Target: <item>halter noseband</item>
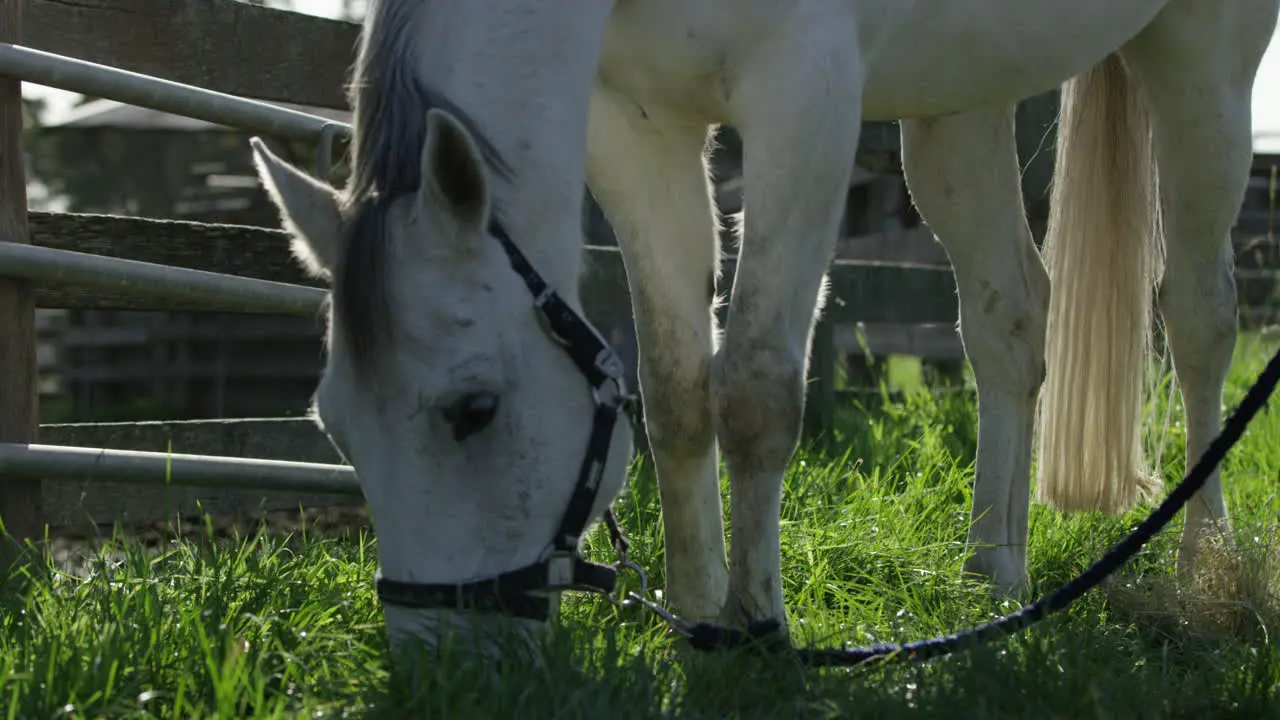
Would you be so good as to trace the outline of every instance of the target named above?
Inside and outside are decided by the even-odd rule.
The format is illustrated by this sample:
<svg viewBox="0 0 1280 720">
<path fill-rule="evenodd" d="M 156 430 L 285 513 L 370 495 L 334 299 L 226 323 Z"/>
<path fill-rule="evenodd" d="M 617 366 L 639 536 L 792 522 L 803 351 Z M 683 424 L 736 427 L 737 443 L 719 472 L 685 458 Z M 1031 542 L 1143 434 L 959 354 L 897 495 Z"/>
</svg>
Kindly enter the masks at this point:
<svg viewBox="0 0 1280 720">
<path fill-rule="evenodd" d="M 572 590 L 599 592 L 609 596 L 615 589 L 619 567 L 635 568 L 627 560 L 628 543 L 610 509 L 604 516 L 620 561 L 613 566 L 589 562 L 578 555 L 578 544 L 597 498 L 616 422 L 620 414 L 633 411 L 633 399 L 626 392 L 623 362 L 605 340 L 540 276 L 500 224 L 493 221 L 488 230 L 501 243 L 515 271 L 532 293 L 543 329 L 567 352 L 589 383 L 595 407 L 588 444 L 575 487 L 556 534 L 541 558 L 532 564 L 485 579 L 462 583 L 416 583 L 384 578 L 379 568 L 376 578 L 377 593 L 382 603 L 417 609 L 445 609 L 490 612 L 541 621 L 549 619 L 550 598 L 537 592 Z"/>
</svg>

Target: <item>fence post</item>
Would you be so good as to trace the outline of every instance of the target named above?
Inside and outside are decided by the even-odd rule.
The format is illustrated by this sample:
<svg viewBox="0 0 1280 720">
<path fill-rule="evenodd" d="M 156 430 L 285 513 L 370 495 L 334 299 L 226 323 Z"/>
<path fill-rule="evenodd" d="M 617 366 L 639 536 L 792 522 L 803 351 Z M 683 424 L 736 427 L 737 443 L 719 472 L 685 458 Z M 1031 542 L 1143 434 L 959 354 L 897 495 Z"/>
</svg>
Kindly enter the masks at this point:
<svg viewBox="0 0 1280 720">
<path fill-rule="evenodd" d="M 30 281 L 0 278 L 0 442 L 34 442 L 38 425 L 38 383 L 37 378 L 34 293 Z M 0 76 L 0 242 L 29 243 L 23 145 L 23 109 L 20 80 Z M 0 478 L 0 516 L 9 539 L 22 543 L 29 539 L 38 539 L 43 532 L 42 485 L 40 479 Z M 5 0 L 0 6 L 0 42 L 20 43 L 22 39 L 22 15 L 26 0 Z M 21 548 L 0 540 L 0 572 L 5 572 Z"/>
</svg>

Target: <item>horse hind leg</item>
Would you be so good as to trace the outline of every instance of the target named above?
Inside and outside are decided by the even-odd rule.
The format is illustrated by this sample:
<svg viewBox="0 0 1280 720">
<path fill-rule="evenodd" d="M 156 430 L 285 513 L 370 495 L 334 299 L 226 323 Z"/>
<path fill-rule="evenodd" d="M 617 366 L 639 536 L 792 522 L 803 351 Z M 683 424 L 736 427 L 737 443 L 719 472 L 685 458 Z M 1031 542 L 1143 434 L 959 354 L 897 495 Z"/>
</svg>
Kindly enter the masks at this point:
<svg viewBox="0 0 1280 720">
<path fill-rule="evenodd" d="M 696 621 L 716 619 L 728 585 L 718 466 L 711 411 L 709 373 L 715 338 L 715 318 L 712 310 L 719 242 L 703 158 L 707 127 L 664 122 L 655 108 L 646 119 L 634 103 L 599 89 L 592 101 L 589 135 L 588 184 L 617 233 L 631 288 L 639 352 L 638 366 L 646 426 L 656 466 L 663 518 L 668 602 L 675 611 Z"/>
<path fill-rule="evenodd" d="M 1023 209 L 1014 128 L 1013 105 L 935 118 L 902 121 L 903 165 L 914 203 L 949 255 L 956 278 L 960 302 L 960 328 L 967 357 L 973 366 L 979 397 L 979 436 L 969 538 L 971 553 L 964 568 L 991 581 L 999 592 L 1015 593 L 1025 584 L 1031 456 L 1036 404 L 1045 369 L 1044 352 L 1049 287 L 1048 276 L 1034 244 Z"/>
<path fill-rule="evenodd" d="M 1273 0 L 1245 0 L 1223 3 L 1177 2 L 1121 51 L 1150 106 L 1166 248 L 1165 269 L 1157 296 L 1185 409 L 1187 466 L 1194 464 L 1220 430 L 1222 395 L 1237 336 L 1237 305 L 1230 232 L 1243 198 L 1252 156 L 1251 99 L 1254 75 L 1275 27 L 1278 3 Z M 1179 573 L 1186 578 L 1194 570 L 1208 533 L 1229 531 L 1220 471 L 1216 471 L 1188 504 L 1178 555 Z"/>
</svg>

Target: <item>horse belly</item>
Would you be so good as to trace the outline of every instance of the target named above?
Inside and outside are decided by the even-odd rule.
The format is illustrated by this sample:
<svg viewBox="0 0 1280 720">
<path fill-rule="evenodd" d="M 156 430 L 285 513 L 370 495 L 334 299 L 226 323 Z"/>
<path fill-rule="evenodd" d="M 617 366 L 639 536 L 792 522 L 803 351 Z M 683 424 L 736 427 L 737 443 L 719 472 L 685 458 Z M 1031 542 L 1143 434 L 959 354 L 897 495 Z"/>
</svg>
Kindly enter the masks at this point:
<svg viewBox="0 0 1280 720">
<path fill-rule="evenodd" d="M 726 122 L 731 57 L 739 54 L 741 46 L 750 42 L 762 16 L 785 14 L 785 4 L 774 0 L 752 0 L 746 5 L 734 5 L 742 0 L 631 0 L 616 5 L 605 34 L 597 76 L 597 85 L 629 97 L 646 110 L 678 115 L 690 121 L 711 123 Z"/>
<path fill-rule="evenodd" d="M 864 119 L 881 120 L 940 115 L 998 103 L 1012 103 L 1050 89 L 1086 69 L 1130 40 L 1158 14 L 1168 0 L 935 0 L 913 4 L 873 38 L 868 59 L 868 74 L 864 96 Z M 849 0 L 864 5 L 868 0 Z"/>
</svg>

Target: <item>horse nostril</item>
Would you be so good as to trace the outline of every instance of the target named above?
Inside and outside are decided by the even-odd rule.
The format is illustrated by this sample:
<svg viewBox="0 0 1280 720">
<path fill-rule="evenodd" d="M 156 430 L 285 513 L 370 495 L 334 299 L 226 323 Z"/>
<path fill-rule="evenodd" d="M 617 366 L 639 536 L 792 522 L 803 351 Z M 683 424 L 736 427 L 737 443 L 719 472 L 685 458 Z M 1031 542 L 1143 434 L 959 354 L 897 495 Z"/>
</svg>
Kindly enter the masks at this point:
<svg viewBox="0 0 1280 720">
<path fill-rule="evenodd" d="M 497 396 L 491 393 L 472 393 L 462 397 L 443 411 L 444 419 L 452 426 L 454 441 L 461 442 L 470 436 L 481 432 L 491 425 L 496 416 L 499 404 Z"/>
</svg>

